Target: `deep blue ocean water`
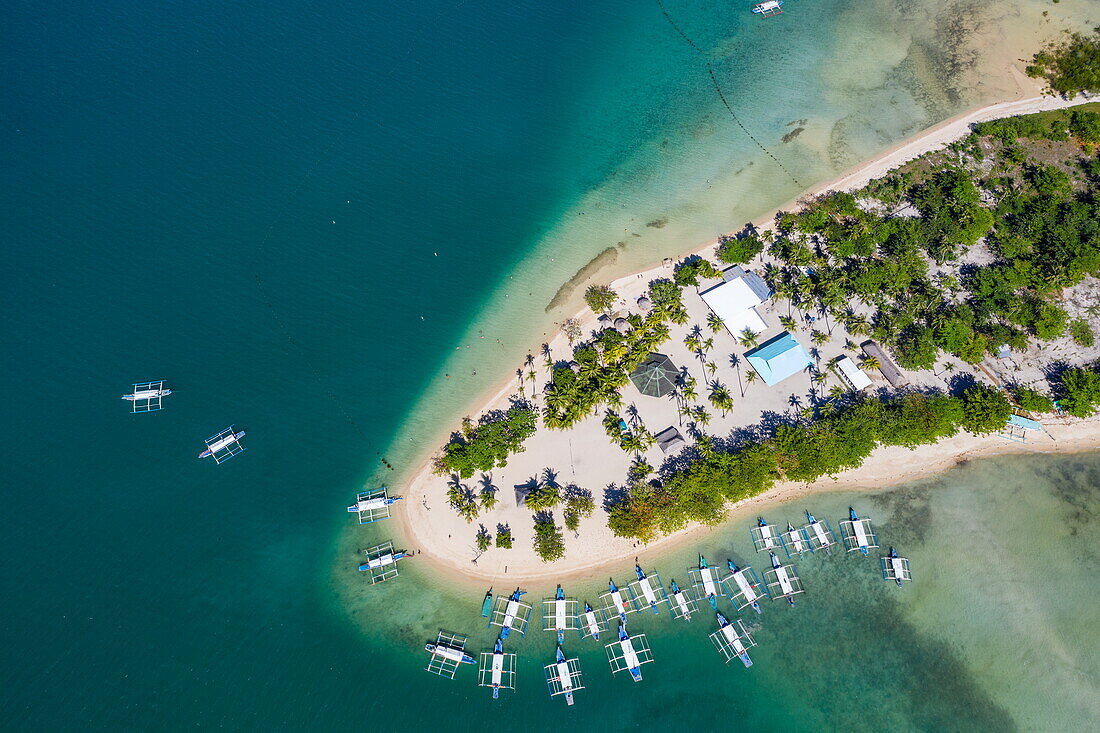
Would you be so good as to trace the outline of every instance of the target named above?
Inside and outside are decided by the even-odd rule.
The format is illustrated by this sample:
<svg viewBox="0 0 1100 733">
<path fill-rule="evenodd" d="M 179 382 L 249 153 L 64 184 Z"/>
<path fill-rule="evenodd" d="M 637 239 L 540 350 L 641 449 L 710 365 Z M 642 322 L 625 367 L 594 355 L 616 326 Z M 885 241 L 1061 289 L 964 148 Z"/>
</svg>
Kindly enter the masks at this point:
<svg viewBox="0 0 1100 733">
<path fill-rule="evenodd" d="M 418 649 L 434 608 L 450 597 L 420 581 L 350 616 L 338 591 L 343 507 L 363 484 L 388 476 L 393 437 L 496 288 L 579 197 L 682 125 L 714 125 L 691 111 L 711 94 L 690 51 L 669 30 L 655 5 L 603 0 L 583 4 L 444 2 L 381 6 L 369 3 L 17 2 L 0 8 L 5 40 L 0 46 L 0 191 L 5 459 L 0 686 L 0 727 L 9 730 L 294 729 L 408 729 L 460 719 L 460 727 L 476 727 L 486 709 L 469 686 L 425 684 Z M 752 20 L 716 2 L 667 4 L 711 44 Z M 131 415 L 119 397 L 132 381 L 164 377 L 175 392 L 158 414 Z M 196 460 L 204 438 L 231 424 L 247 431 L 247 452 L 222 466 Z M 779 25 L 743 58 L 796 56 L 810 69 L 823 48 L 804 41 L 793 50 Z M 599 707 L 569 711 L 573 724 L 623 710 L 614 697 L 601 694 Z M 747 117 L 793 118 L 806 110 L 761 105 Z M 529 722 L 498 706 L 491 720 L 513 729 Z M 625 188 L 662 198 L 659 184 L 640 179 Z M 475 394 L 479 383 L 466 379 L 454 398 Z M 759 77 L 745 76 L 745 94 L 760 92 Z M 621 727 L 646 727 L 647 720 L 626 714 Z M 532 696 L 542 684 L 527 673 L 522 684 Z M 840 2 L 806 8 L 821 17 Z M 572 253 L 582 264 L 598 247 Z M 801 720 L 781 709 L 774 721 Z"/>
</svg>

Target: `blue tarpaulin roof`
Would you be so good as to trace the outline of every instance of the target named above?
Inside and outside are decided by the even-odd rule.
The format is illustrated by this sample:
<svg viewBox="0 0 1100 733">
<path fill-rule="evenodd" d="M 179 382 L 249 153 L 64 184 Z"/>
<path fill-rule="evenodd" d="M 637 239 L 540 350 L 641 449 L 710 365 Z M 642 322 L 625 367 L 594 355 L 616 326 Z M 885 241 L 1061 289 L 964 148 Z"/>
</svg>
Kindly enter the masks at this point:
<svg viewBox="0 0 1100 733">
<path fill-rule="evenodd" d="M 768 386 L 774 385 L 813 364 L 813 360 L 805 350 L 790 333 L 785 332 L 746 354 L 746 358 Z"/>
</svg>

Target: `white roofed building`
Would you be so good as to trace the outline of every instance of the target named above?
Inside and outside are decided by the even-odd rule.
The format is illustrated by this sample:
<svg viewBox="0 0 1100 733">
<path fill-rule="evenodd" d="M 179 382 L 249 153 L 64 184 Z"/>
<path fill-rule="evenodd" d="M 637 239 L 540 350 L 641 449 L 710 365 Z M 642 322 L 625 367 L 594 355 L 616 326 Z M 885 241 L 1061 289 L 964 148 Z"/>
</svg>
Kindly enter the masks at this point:
<svg viewBox="0 0 1100 733">
<path fill-rule="evenodd" d="M 769 299 L 772 293 L 762 279 L 752 271 L 746 271 L 738 265 L 723 271 L 723 282 L 700 293 L 700 297 L 717 316 L 722 319 L 726 328 L 733 336 L 738 337 L 747 329 L 759 334 L 767 330 L 767 324 L 755 308 Z"/>
</svg>

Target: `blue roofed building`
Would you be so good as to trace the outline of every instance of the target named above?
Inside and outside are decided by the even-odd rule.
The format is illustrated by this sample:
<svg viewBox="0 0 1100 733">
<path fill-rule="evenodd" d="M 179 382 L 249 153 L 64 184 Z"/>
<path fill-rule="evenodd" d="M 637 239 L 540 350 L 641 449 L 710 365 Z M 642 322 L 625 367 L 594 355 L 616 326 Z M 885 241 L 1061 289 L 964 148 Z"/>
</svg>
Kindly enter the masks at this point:
<svg viewBox="0 0 1100 733">
<path fill-rule="evenodd" d="M 796 339 L 788 332 L 784 332 L 745 354 L 747 360 L 768 386 L 772 386 L 797 373 L 814 363 L 813 359 Z"/>
</svg>

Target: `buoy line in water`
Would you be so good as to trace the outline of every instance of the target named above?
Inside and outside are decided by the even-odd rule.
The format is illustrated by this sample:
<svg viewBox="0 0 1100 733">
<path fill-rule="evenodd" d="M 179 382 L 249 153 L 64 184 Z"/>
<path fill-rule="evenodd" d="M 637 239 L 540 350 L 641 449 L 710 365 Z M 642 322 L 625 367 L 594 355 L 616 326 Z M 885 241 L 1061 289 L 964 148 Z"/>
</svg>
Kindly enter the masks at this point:
<svg viewBox="0 0 1100 733">
<path fill-rule="evenodd" d="M 676 23 L 660 0 L 655 1 L 667 21 L 678 34 L 698 53 L 702 56 L 713 86 L 720 100 L 740 129 L 801 189 L 805 187 L 790 170 L 786 168 L 778 158 L 748 130 L 729 103 L 718 81 L 711 62 L 706 59 L 706 54 Z"/>
</svg>

